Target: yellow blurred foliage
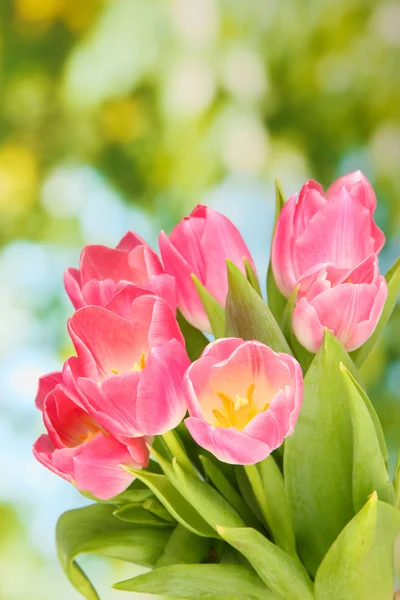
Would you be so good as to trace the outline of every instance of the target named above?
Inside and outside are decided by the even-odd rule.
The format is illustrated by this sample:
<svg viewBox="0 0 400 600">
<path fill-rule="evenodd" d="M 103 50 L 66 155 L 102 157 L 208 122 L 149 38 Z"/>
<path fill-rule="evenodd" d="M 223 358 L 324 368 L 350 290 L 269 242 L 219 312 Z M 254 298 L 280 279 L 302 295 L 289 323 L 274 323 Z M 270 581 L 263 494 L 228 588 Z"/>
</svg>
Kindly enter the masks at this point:
<svg viewBox="0 0 400 600">
<path fill-rule="evenodd" d="M 140 103 L 131 98 L 123 98 L 106 104 L 103 108 L 100 115 L 101 124 L 104 135 L 109 141 L 119 143 L 126 143 L 140 136 L 143 132 L 146 126 L 146 120 Z"/>
<path fill-rule="evenodd" d="M 37 163 L 34 154 L 26 147 L 11 143 L 0 146 L 0 211 L 3 213 L 15 213 L 27 209 L 33 204 L 38 176 L 38 172 Z"/>
<path fill-rule="evenodd" d="M 16 10 L 21 19 L 28 22 L 53 22 L 62 11 L 67 0 L 16 0 Z"/>
<path fill-rule="evenodd" d="M 93 21 L 95 13 L 104 0 L 15 0 L 16 11 L 19 17 L 24 21 L 30 23 L 44 23 L 48 24 L 53 22 L 58 18 L 63 19 L 66 25 L 71 31 L 78 32 L 87 28 Z"/>
<path fill-rule="evenodd" d="M 71 31 L 76 32 L 82 31 L 91 25 L 98 7 L 102 4 L 104 0 L 68 0 L 63 2 L 62 17 L 66 25 Z"/>
</svg>

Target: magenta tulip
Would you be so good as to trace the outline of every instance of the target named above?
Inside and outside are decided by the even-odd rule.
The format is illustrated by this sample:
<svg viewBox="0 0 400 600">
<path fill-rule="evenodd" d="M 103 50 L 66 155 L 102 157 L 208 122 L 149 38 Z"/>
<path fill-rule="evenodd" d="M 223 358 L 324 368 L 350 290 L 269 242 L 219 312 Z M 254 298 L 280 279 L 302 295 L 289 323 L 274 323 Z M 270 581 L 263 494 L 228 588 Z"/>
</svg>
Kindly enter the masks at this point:
<svg viewBox="0 0 400 600">
<path fill-rule="evenodd" d="M 185 350 L 184 341 L 175 317 L 167 303 L 154 296 L 140 296 L 132 302 L 129 313 L 125 319 L 103 307 L 89 306 L 78 310 L 68 322 L 68 328 L 78 356 L 68 359 L 63 368 L 63 378 L 68 388 L 72 390 L 85 410 L 96 417 L 99 424 L 115 436 L 131 437 L 162 434 L 177 426 L 185 415 L 186 407 L 183 391 L 183 375 L 190 362 Z"/>
<path fill-rule="evenodd" d="M 319 271 L 325 268 L 333 268 L 348 273 L 362 263 L 372 254 L 378 254 L 385 241 L 384 235 L 374 222 L 373 215 L 376 203 L 374 192 L 366 179 L 359 171 L 341 178 L 334 183 L 325 195 L 320 185 L 314 181 L 308 181 L 301 190 L 299 196 L 295 195 L 288 200 L 280 213 L 273 242 L 271 259 L 274 276 L 279 289 L 285 297 L 289 297 L 300 283 L 300 292 L 305 293 Z"/>
<path fill-rule="evenodd" d="M 348 351 L 352 351 L 360 347 L 372 334 L 382 313 L 387 295 L 387 284 L 385 279 L 379 272 L 377 257 L 373 254 L 353 270 L 346 271 L 322 269 L 306 293 L 297 303 L 293 315 L 293 327 L 296 337 L 305 348 L 312 352 L 317 352 L 323 340 L 325 327 L 327 328 L 341 341 Z"/>
<path fill-rule="evenodd" d="M 245 272 L 243 258 L 247 259 L 254 269 L 254 263 L 243 239 L 236 227 L 225 217 L 209 207 L 198 205 L 189 216 L 185 218 L 174 228 L 169 237 L 162 231 L 160 235 L 159 244 L 162 258 L 166 272 L 175 277 L 178 307 L 184 316 L 192 325 L 205 332 L 211 332 L 210 325 L 196 289 L 191 277 L 193 273 L 221 305 L 225 304 L 228 287 L 226 271 L 226 259 L 232 261 L 241 271 Z"/>
<path fill-rule="evenodd" d="M 87 305 L 95 305 L 104 306 L 114 295 L 128 284 L 134 284 L 145 291 L 151 291 L 166 300 L 174 311 L 176 307 L 175 282 L 171 276 L 165 274 L 158 257 L 145 241 L 133 232 L 128 232 L 114 249 L 99 245 L 90 245 L 85 247 L 81 254 L 79 270 L 72 268 L 67 269 L 64 276 L 64 282 L 66 290 L 75 308 L 78 309 Z"/>
<path fill-rule="evenodd" d="M 272 349 L 257 341 L 246 341 L 236 338 L 227 338 L 218 340 L 208 345 L 199 359 L 190 366 L 185 375 L 185 389 L 190 417 L 184 420 L 192 436 L 199 445 L 212 453 L 221 461 L 233 464 L 254 464 L 264 459 L 276 448 L 282 444 L 284 438 L 292 434 L 301 408 L 303 393 L 303 381 L 301 367 L 293 357 L 282 353 L 275 353 Z"/>
<path fill-rule="evenodd" d="M 122 443 L 101 427 L 94 417 L 83 410 L 74 397 L 63 385 L 58 384 L 48 392 L 43 402 L 43 418 L 47 433 L 40 436 L 33 446 L 33 452 L 36 459 L 49 469 L 63 478 L 75 484 L 79 490 L 89 492 L 98 498 L 106 500 L 124 491 L 134 478 L 122 466 L 128 466 L 138 469 L 148 466 L 149 456 L 145 438 L 134 438 Z"/>
</svg>

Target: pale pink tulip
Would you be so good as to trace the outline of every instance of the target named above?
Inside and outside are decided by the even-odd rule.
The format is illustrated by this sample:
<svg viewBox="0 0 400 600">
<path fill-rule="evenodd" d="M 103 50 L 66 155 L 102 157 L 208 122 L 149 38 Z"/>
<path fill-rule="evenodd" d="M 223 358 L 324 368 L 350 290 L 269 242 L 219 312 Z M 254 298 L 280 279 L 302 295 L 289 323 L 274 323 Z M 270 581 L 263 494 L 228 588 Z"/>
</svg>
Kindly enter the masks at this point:
<svg viewBox="0 0 400 600">
<path fill-rule="evenodd" d="M 122 239 L 115 249 L 99 245 L 90 245 L 85 247 L 81 254 L 79 270 L 74 268 L 67 269 L 64 276 L 64 282 L 66 290 L 75 308 L 77 309 L 87 305 L 96 305 L 103 306 L 109 302 L 113 296 L 128 284 L 134 284 L 145 291 L 150 291 L 163 298 L 175 311 L 176 305 L 175 283 L 172 277 L 165 274 L 159 259 L 156 254 L 145 241 L 133 232 L 128 232 Z"/>
<path fill-rule="evenodd" d="M 320 185 L 314 181 L 308 181 L 301 190 L 299 196 L 295 195 L 288 200 L 280 213 L 273 241 L 271 258 L 273 271 L 276 283 L 284 296 L 289 297 L 300 283 L 300 295 L 307 292 L 308 287 L 314 280 L 316 273 L 324 269 L 337 269 L 341 272 L 351 271 L 366 260 L 372 254 L 378 254 L 385 241 L 384 235 L 374 222 L 373 215 L 376 203 L 374 192 L 365 177 L 359 171 L 345 176 L 334 182 L 325 195 Z"/>
<path fill-rule="evenodd" d="M 247 259 L 254 269 L 254 263 L 243 239 L 236 227 L 225 217 L 211 208 L 199 204 L 192 212 L 189 217 L 185 217 L 173 230 L 169 237 L 162 231 L 160 235 L 159 244 L 162 258 L 166 272 L 175 277 L 178 307 L 186 319 L 197 328 L 206 332 L 211 332 L 210 324 L 190 275 L 194 274 L 220 304 L 224 306 L 228 289 L 226 263 L 226 259 L 230 259 L 244 274 L 245 270 L 243 259 Z"/>
<path fill-rule="evenodd" d="M 135 477 L 123 469 L 123 465 L 138 469 L 148 466 L 149 456 L 145 438 L 135 438 L 122 443 L 101 427 L 94 417 L 85 412 L 76 402 L 74 395 L 61 384 L 57 385 L 47 393 L 42 405 L 44 422 L 47 433 L 40 436 L 33 446 L 33 452 L 36 459 L 53 472 L 75 485 L 81 491 L 89 492 L 98 498 L 106 500 L 124 491 Z"/>
<path fill-rule="evenodd" d="M 275 353 L 272 349 L 257 341 L 246 341 L 236 338 L 227 338 L 218 340 L 208 345 L 199 359 L 190 366 L 185 375 L 185 389 L 190 417 L 184 420 L 190 432 L 198 444 L 212 453 L 221 461 L 233 464 L 254 464 L 264 459 L 276 448 L 282 444 L 284 438 L 292 434 L 301 408 L 303 392 L 303 381 L 301 367 L 293 357 L 282 353 Z"/>
<path fill-rule="evenodd" d="M 387 284 L 385 279 L 379 272 L 377 257 L 373 254 L 362 263 L 352 270 L 337 271 L 326 269 L 321 270 L 305 294 L 297 302 L 293 315 L 293 329 L 297 338 L 304 347 L 312 352 L 317 352 L 323 340 L 325 327 L 327 328 L 341 341 L 348 351 L 352 351 L 360 347 L 372 334 L 378 322 L 383 310 L 387 295 Z"/>
<path fill-rule="evenodd" d="M 185 350 L 184 341 L 175 317 L 167 303 L 155 296 L 140 296 L 130 304 L 130 316 L 124 303 L 125 319 L 103 307 L 89 306 L 78 310 L 68 322 L 68 328 L 78 356 L 67 359 L 63 371 L 63 378 L 68 388 L 74 392 L 83 408 L 91 414 L 96 416 L 96 420 L 108 431 L 117 436 L 130 437 L 161 434 L 177 426 L 185 415 L 186 407 L 182 382 L 184 373 L 190 362 Z"/>
</svg>

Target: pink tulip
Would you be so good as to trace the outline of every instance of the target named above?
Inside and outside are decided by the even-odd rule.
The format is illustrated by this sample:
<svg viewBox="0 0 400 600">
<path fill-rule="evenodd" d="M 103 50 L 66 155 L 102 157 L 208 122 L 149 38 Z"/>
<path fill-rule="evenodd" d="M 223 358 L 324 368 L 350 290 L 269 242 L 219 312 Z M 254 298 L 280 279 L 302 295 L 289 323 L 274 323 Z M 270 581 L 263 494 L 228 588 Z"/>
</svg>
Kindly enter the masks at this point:
<svg viewBox="0 0 400 600">
<path fill-rule="evenodd" d="M 136 468 L 147 467 L 149 460 L 149 454 L 146 444 L 145 438 L 134 438 L 123 444 L 101 427 L 94 417 L 85 412 L 77 403 L 73 395 L 62 384 L 58 384 L 48 392 L 43 402 L 43 418 L 47 433 L 40 436 L 33 446 L 33 453 L 37 460 L 53 472 L 76 485 L 79 490 L 89 492 L 98 498 L 106 500 L 125 490 L 132 481 L 134 477 L 121 467 L 124 465 Z"/>
<path fill-rule="evenodd" d="M 372 254 L 378 254 L 385 241 L 384 235 L 374 222 L 373 215 L 376 204 L 374 192 L 366 178 L 359 171 L 345 176 L 334 182 L 325 195 L 320 185 L 314 181 L 308 181 L 303 187 L 299 195 L 292 196 L 284 206 L 279 217 L 273 242 L 271 259 L 274 276 L 278 287 L 284 296 L 289 297 L 300 282 L 300 294 L 305 293 L 315 277 L 316 273 L 324 269 L 335 269 L 349 273 L 368 258 Z"/>
<path fill-rule="evenodd" d="M 77 309 L 87 305 L 95 305 L 104 306 L 114 295 L 128 284 L 134 284 L 145 291 L 151 291 L 166 300 L 174 311 L 176 307 L 175 282 L 171 276 L 165 274 L 156 253 L 147 245 L 145 241 L 133 232 L 128 232 L 114 249 L 98 245 L 90 245 L 85 247 L 81 254 L 79 270 L 72 268 L 67 269 L 64 276 L 64 282 L 66 290 L 75 308 Z"/>
<path fill-rule="evenodd" d="M 226 271 L 226 259 L 231 260 L 244 274 L 245 270 L 243 259 L 247 258 L 254 270 L 254 263 L 244 241 L 236 227 L 223 215 L 206 206 L 198 205 L 189 216 L 185 218 L 174 228 L 169 237 L 162 231 L 159 237 L 159 245 L 166 272 L 175 277 L 176 282 L 178 307 L 186 319 L 193 325 L 199 329 L 211 333 L 209 322 L 191 277 L 193 273 L 221 305 L 225 304 L 228 287 Z"/>
<path fill-rule="evenodd" d="M 301 408 L 303 392 L 303 381 L 301 368 L 297 361 L 287 354 L 275 353 L 272 349 L 257 341 L 245 341 L 235 338 L 218 339 L 208 345 L 199 359 L 190 366 L 185 375 L 185 389 L 190 417 L 184 420 L 190 432 L 198 444 L 212 453 L 221 461 L 233 464 L 254 464 L 264 459 L 276 448 L 282 444 L 284 438 L 292 434 Z"/>
<path fill-rule="evenodd" d="M 378 322 L 383 310 L 387 295 L 387 284 L 385 279 L 379 272 L 377 257 L 372 253 L 366 260 L 352 270 L 332 270 L 328 268 L 321 270 L 309 288 L 307 293 L 300 298 L 294 310 L 293 317 L 293 329 L 298 340 L 305 348 L 312 352 L 317 352 L 323 340 L 325 327 L 327 328 L 341 341 L 348 351 L 353 351 L 362 345 L 372 334 Z"/>
<path fill-rule="evenodd" d="M 131 303 L 130 315 L 125 311 L 125 319 L 103 307 L 89 306 L 78 310 L 68 322 L 68 328 L 78 356 L 67 359 L 63 371 L 63 379 L 68 388 L 73 391 L 82 407 L 89 413 L 95 416 L 99 424 L 115 436 L 129 437 L 162 434 L 177 426 L 185 415 L 186 407 L 183 391 L 183 375 L 190 362 L 185 350 L 184 341 L 175 317 L 170 308 L 163 300 L 154 296 L 140 296 Z M 116 302 L 117 296 L 111 301 Z"/>
</svg>

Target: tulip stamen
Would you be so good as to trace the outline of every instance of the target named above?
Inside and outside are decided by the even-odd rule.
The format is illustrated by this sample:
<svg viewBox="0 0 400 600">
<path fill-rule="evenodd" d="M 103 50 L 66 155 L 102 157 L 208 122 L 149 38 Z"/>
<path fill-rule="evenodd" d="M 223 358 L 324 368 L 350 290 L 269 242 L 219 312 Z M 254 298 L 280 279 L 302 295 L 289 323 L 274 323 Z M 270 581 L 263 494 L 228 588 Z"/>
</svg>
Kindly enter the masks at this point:
<svg viewBox="0 0 400 600">
<path fill-rule="evenodd" d="M 223 411 L 214 408 L 212 412 L 217 421 L 217 426 L 228 427 L 235 427 L 241 431 L 253 418 L 253 417 L 269 408 L 269 402 L 265 403 L 261 409 L 254 405 L 253 397 L 255 386 L 254 382 L 253 384 L 249 385 L 244 396 L 237 393 L 234 399 L 223 392 L 217 392 L 217 395 L 222 402 L 223 407 Z"/>
<path fill-rule="evenodd" d="M 231 426 L 231 424 L 230 420 L 225 417 L 218 409 L 213 409 L 212 413 L 214 415 L 221 426 L 226 428 Z"/>
<path fill-rule="evenodd" d="M 146 363 L 145 357 L 145 353 L 143 351 L 140 356 L 140 359 L 134 363 L 134 365 L 132 369 L 134 371 L 140 371 L 144 370 Z"/>
<path fill-rule="evenodd" d="M 129 370 L 136 372 L 138 372 L 144 370 L 146 363 L 145 353 L 143 351 L 140 356 L 139 361 L 135 361 L 133 367 Z M 120 371 L 116 369 L 112 368 L 109 370 L 114 374 L 120 374 Z"/>
</svg>

